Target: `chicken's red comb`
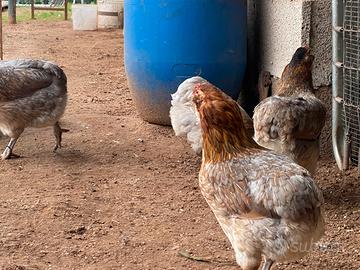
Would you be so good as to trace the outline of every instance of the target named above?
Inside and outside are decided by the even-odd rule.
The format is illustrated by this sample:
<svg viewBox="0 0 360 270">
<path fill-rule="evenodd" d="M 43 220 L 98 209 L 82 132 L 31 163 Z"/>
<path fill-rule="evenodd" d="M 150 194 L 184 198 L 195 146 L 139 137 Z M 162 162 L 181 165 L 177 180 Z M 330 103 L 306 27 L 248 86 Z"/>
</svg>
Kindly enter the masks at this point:
<svg viewBox="0 0 360 270">
<path fill-rule="evenodd" d="M 197 90 L 202 90 L 202 86 L 207 84 L 204 82 L 200 82 L 202 83 L 196 83 L 194 87 L 196 91 Z"/>
</svg>

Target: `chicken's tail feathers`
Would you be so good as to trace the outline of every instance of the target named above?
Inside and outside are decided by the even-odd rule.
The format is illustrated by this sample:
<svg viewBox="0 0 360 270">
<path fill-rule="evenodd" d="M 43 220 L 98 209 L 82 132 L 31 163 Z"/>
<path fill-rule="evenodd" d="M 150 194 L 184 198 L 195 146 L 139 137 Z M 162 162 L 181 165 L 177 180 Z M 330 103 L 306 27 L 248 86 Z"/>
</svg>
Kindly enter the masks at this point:
<svg viewBox="0 0 360 270">
<path fill-rule="evenodd" d="M 179 104 L 171 106 L 170 110 L 170 114 L 171 122 L 173 128 L 176 136 L 186 136 L 187 140 L 190 144 L 193 149 L 196 153 L 200 153 L 202 149 L 202 135 L 198 117 L 195 111 L 191 110 L 188 106 Z"/>
<path fill-rule="evenodd" d="M 171 95 L 172 99 L 171 101 L 170 116 L 172 126 L 175 132 L 175 136 L 186 136 L 187 140 L 190 144 L 196 153 L 200 153 L 202 149 L 202 134 L 200 124 L 199 117 L 193 104 L 192 99 L 192 95 L 194 88 L 195 84 L 199 83 L 206 82 L 206 80 L 200 77 L 193 77 L 186 80 L 180 85 L 175 93 Z"/>
<path fill-rule="evenodd" d="M 48 72 L 54 75 L 60 80 L 64 81 L 65 83 L 67 82 L 67 78 L 65 73 L 64 73 L 63 69 L 59 67 L 59 66 L 54 63 L 46 61 L 43 61 L 43 63 L 42 68 Z"/>
<path fill-rule="evenodd" d="M 12 67 L 21 69 L 22 68 L 29 68 L 41 70 L 44 70 L 45 72 L 54 76 L 61 81 L 66 84 L 67 83 L 67 79 L 66 75 L 62 69 L 56 64 L 50 61 L 43 60 L 29 59 L 15 59 L 17 60 L 3 61 L 4 66 L 10 62 Z"/>
</svg>

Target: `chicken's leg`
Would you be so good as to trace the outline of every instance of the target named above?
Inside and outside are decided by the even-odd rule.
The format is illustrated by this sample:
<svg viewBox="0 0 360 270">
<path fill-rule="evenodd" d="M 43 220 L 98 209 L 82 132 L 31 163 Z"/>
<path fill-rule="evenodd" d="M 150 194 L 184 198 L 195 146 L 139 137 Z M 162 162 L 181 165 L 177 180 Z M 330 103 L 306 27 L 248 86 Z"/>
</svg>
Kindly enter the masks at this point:
<svg viewBox="0 0 360 270">
<path fill-rule="evenodd" d="M 271 260 L 266 258 L 264 264 L 262 268 L 262 270 L 270 270 L 272 265 L 273 265 L 274 262 Z"/>
<path fill-rule="evenodd" d="M 19 157 L 19 156 L 12 153 L 13 148 L 18 138 L 10 138 L 10 140 L 1 156 L 2 160 L 8 159 L 12 157 L 12 156 L 15 157 Z"/>
<path fill-rule="evenodd" d="M 55 152 L 58 148 L 61 148 L 62 134 L 63 132 L 67 132 L 70 130 L 66 129 L 62 129 L 59 124 L 59 122 L 56 122 L 54 126 L 54 133 L 56 140 L 56 144 L 53 151 Z"/>
</svg>

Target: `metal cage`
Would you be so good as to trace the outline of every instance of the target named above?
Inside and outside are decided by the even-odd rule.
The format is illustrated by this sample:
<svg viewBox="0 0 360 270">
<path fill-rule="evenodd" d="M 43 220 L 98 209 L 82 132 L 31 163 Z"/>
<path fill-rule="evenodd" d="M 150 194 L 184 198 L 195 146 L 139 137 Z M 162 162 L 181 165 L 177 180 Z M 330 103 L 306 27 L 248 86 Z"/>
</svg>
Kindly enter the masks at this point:
<svg viewBox="0 0 360 270">
<path fill-rule="evenodd" d="M 352 161 L 357 164 L 359 160 L 360 136 L 360 0 L 350 0 L 345 2 L 344 17 L 344 23 L 343 36 L 344 48 L 343 59 L 344 63 L 343 70 L 343 84 L 344 106 L 344 112 L 343 119 L 345 126 L 346 133 L 351 144 L 350 147 L 350 156 Z"/>
<path fill-rule="evenodd" d="M 350 160 L 357 166 L 360 161 L 360 66 L 360 0 L 334 1 L 333 2 L 333 140 L 335 157 L 340 169 L 347 169 Z"/>
</svg>

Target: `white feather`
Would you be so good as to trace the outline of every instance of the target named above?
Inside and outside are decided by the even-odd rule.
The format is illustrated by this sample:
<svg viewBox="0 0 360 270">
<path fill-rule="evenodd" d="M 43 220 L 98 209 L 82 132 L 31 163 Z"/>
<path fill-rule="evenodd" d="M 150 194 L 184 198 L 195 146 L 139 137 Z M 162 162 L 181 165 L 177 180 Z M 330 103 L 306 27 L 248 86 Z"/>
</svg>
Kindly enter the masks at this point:
<svg viewBox="0 0 360 270">
<path fill-rule="evenodd" d="M 206 80 L 200 77 L 196 76 L 188 79 L 181 83 L 175 93 L 171 95 L 172 97 L 170 112 L 170 117 L 172 126 L 175 132 L 175 136 L 185 136 L 193 149 L 197 153 L 201 153 L 202 149 L 202 135 L 198 113 L 197 112 L 192 101 L 192 94 L 194 90 L 194 86 L 199 83 L 207 82 Z"/>
</svg>

